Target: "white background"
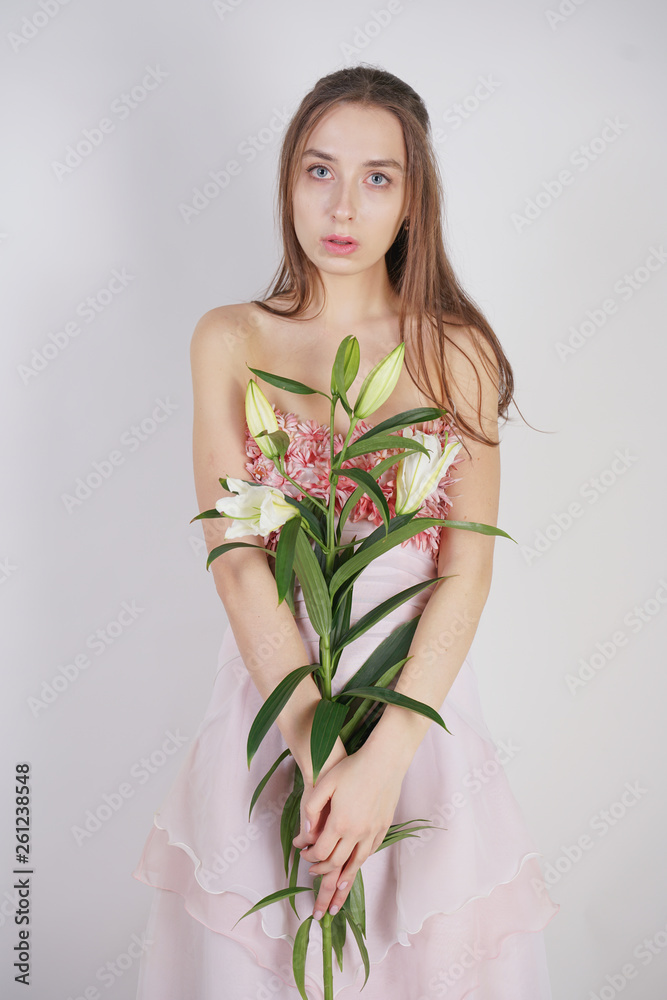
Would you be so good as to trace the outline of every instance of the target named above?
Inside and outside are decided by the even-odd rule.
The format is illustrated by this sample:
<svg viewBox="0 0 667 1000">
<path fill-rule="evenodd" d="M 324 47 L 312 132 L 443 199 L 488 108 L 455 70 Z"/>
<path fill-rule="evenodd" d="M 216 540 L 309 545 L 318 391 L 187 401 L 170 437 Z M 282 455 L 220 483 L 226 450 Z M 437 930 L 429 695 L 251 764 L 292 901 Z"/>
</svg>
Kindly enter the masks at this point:
<svg viewBox="0 0 667 1000">
<path fill-rule="evenodd" d="M 222 3 L 9 1 L 0 12 L 3 46 L 1 268 L 4 289 L 3 466 L 0 607 L 3 615 L 2 840 L 0 875 L 0 994 L 26 996 L 13 982 L 13 766 L 30 760 L 33 774 L 32 998 L 73 999 L 95 984 L 109 1000 L 134 997 L 137 961 L 106 987 L 97 974 L 143 933 L 152 891 L 131 877 L 157 809 L 186 751 L 159 756 L 168 731 L 191 739 L 207 704 L 226 618 L 206 565 L 192 475 L 189 341 L 196 321 L 208 308 L 261 296 L 280 258 L 272 211 L 282 124 L 319 77 L 347 63 L 373 62 L 411 83 L 429 107 L 445 184 L 448 245 L 461 280 L 493 324 L 515 370 L 520 411 L 502 431 L 502 494 L 499 524 L 520 543 L 497 539 L 493 589 L 472 651 L 487 721 L 494 736 L 521 747 L 506 769 L 562 908 L 545 932 L 555 999 L 657 1000 L 667 978 L 664 842 L 664 647 L 667 574 L 664 521 L 663 399 L 665 316 L 665 219 L 665 8 L 655 0 L 563 2 L 493 2 L 311 3 L 250 0 Z M 241 163 L 241 173 L 186 222 L 183 209 L 231 159 Z M 131 793 L 101 828 L 77 843 L 76 828 L 125 782 Z M 87 156 L 62 171 L 68 151 L 105 117 L 114 124 Z M 123 118 L 114 102 L 141 83 L 150 67 L 161 81 Z M 84 500 L 65 499 L 115 450 L 121 456 Z M 90 648 L 87 637 L 110 624 L 114 639 L 101 653 Z M 627 781 L 644 789 L 632 806 L 617 806 Z M 596 832 L 595 817 L 608 808 L 617 819 L 604 836 Z M 76 310 L 91 295 L 100 311 L 90 323 Z M 589 319 L 576 348 L 563 357 L 558 350 Z M 86 652 L 89 665 L 64 680 L 67 665 Z M 161 764 L 143 781 L 138 762 L 152 755 Z M 141 611 L 115 629 L 123 601 Z M 599 141 L 608 118 L 619 123 L 613 141 Z M 645 938 L 655 942 L 650 962 L 634 951 Z M 574 845 L 586 834 L 592 846 L 575 861 Z M 257 136 L 261 151 L 248 158 L 248 136 Z M 619 971 L 629 962 L 637 972 L 622 985 Z M 114 270 L 128 277 L 106 294 Z M 557 177 L 568 168 L 573 182 L 558 189 Z M 519 221 L 537 197 L 532 221 Z M 62 334 L 78 320 L 78 336 Z M 567 679 L 589 677 L 573 690 Z M 609 299 L 616 312 L 598 312 Z"/>
</svg>

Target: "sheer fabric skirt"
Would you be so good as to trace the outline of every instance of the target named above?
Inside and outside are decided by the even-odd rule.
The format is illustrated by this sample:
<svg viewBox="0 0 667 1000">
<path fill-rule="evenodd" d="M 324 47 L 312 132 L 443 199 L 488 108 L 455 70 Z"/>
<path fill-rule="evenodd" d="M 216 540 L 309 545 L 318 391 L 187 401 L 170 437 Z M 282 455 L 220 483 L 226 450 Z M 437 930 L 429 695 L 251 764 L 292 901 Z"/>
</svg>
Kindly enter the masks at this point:
<svg viewBox="0 0 667 1000">
<path fill-rule="evenodd" d="M 422 817 L 439 826 L 370 856 L 362 867 L 366 896 L 367 947 L 372 969 L 363 993 L 364 967 L 352 934 L 347 935 L 342 973 L 334 960 L 334 989 L 337 1000 L 359 997 L 369 1000 L 464 1000 L 552 1000 L 542 931 L 559 909 L 545 889 L 539 857 L 505 773 L 506 748 L 495 743 L 484 722 L 472 660 L 466 658 L 439 712 L 451 733 L 431 724 L 404 778 L 394 823 Z M 133 877 L 155 888 L 147 928 L 148 947 L 141 960 L 137 1000 L 242 1000 L 299 998 L 291 968 L 293 938 L 300 924 L 312 911 L 312 895 L 296 896 L 298 918 L 287 901 L 277 902 L 235 923 L 256 901 L 286 885 L 279 829 L 283 804 L 291 790 L 294 763 L 289 756 L 271 777 L 248 821 L 248 809 L 255 786 L 286 746 L 276 725 L 271 728 L 247 770 L 246 735 L 263 702 L 242 661 L 230 626 L 223 636 L 210 702 L 171 788 L 157 811 Z M 393 594 L 437 574 L 432 558 L 413 544 L 394 548 L 368 566 L 355 584 L 352 623 Z M 432 591 L 428 587 L 344 649 L 334 681 L 334 691 L 342 687 L 376 646 L 398 625 L 422 612 Z M 306 964 L 306 986 L 310 1000 L 322 1000 L 321 930 L 313 921 Z M 319 643 L 297 589 L 294 615 L 313 663 L 317 661 Z M 370 522 L 346 523 L 344 535 L 361 537 L 375 528 Z M 297 884 L 313 884 L 303 861 Z"/>
</svg>

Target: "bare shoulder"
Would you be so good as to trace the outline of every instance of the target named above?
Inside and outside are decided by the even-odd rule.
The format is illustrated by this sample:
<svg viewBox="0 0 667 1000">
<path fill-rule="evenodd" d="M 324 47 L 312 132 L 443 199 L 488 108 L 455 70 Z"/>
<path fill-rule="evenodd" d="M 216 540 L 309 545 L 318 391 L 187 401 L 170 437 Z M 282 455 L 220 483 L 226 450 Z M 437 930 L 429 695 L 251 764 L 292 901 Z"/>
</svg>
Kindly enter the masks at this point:
<svg viewBox="0 0 667 1000">
<path fill-rule="evenodd" d="M 456 408 L 456 412 L 477 430 L 493 440 L 498 441 L 499 364 L 494 349 L 485 335 L 476 326 L 462 326 L 449 323 L 444 325 L 447 338 L 445 354 L 451 401 Z"/>
<path fill-rule="evenodd" d="M 194 356 L 225 357 L 230 361 L 239 357 L 257 329 L 256 307 L 248 302 L 218 306 L 204 313 L 196 323 L 191 340 L 191 352 Z"/>
<path fill-rule="evenodd" d="M 466 451 L 456 466 L 452 503 L 447 516 L 450 520 L 497 525 L 500 488 L 500 463 L 498 426 L 499 370 L 494 348 L 477 327 L 447 324 L 445 330 L 447 337 L 445 356 L 450 401 L 458 418 L 463 417 L 467 424 L 495 444 L 487 444 L 474 438 L 457 423 L 456 436 L 464 442 Z M 488 589 L 491 581 L 495 538 L 470 531 L 442 531 L 437 574 L 457 573 L 478 579 L 480 587 Z"/>
</svg>

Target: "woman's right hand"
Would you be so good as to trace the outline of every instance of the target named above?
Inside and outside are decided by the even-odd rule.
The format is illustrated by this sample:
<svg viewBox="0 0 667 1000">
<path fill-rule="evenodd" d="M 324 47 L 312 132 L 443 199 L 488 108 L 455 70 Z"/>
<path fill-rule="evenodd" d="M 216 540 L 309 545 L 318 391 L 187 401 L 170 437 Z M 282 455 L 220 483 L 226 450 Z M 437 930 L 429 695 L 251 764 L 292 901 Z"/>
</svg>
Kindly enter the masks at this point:
<svg viewBox="0 0 667 1000">
<path fill-rule="evenodd" d="M 313 786 L 312 777 L 312 771 L 304 775 L 304 786 L 300 806 L 300 832 L 293 840 L 293 844 L 297 850 L 303 850 L 315 843 L 322 831 L 329 815 L 329 801 L 319 813 L 317 821 L 306 829 L 308 825 L 305 816 L 305 810 L 317 784 L 331 769 L 348 756 L 343 743 L 339 736 L 319 774 L 317 783 Z M 342 866 L 323 875 L 319 895 L 329 899 L 333 896 L 342 870 Z"/>
</svg>

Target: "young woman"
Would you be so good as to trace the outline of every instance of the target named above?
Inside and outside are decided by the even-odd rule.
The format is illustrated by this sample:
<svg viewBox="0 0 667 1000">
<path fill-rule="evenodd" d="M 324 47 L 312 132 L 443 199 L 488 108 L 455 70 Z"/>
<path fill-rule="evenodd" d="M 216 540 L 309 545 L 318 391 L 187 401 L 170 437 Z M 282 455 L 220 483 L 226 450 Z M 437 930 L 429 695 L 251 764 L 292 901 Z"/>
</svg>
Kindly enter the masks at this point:
<svg viewBox="0 0 667 1000">
<path fill-rule="evenodd" d="M 340 737 L 313 787 L 309 745 L 310 726 L 320 695 L 312 676 L 300 683 L 247 769 L 246 744 L 250 723 L 269 694 L 293 668 L 317 661 L 319 645 L 297 585 L 293 613 L 277 601 L 272 559 L 262 549 L 276 547 L 278 533 L 244 538 L 259 548 L 229 550 L 210 565 L 228 619 L 211 701 L 171 791 L 156 814 L 135 877 L 156 888 L 140 975 L 139 1000 L 298 998 L 291 969 L 292 941 L 307 908 L 298 896 L 299 918 L 284 900 L 236 922 L 257 900 L 286 885 L 279 827 L 296 762 L 305 777 L 296 847 L 302 849 L 299 879 L 323 875 L 312 909 L 316 921 L 340 908 L 361 865 L 365 887 L 370 978 L 362 995 L 363 967 L 355 941 L 348 933 L 342 972 L 334 965 L 335 996 L 411 1000 L 443 996 L 454 1000 L 547 1000 L 551 997 L 542 930 L 559 908 L 545 891 L 536 851 L 505 776 L 502 753 L 484 723 L 469 651 L 491 584 L 494 537 L 470 531 L 432 527 L 387 552 L 365 569 L 355 585 L 351 623 L 392 595 L 425 578 L 450 577 L 422 591 L 346 649 L 334 679 L 337 691 L 396 625 L 421 615 L 396 689 L 439 710 L 450 732 L 403 708 L 388 705 L 365 744 L 348 756 Z M 457 282 L 444 250 L 441 226 L 442 192 L 426 108 L 412 87 L 382 69 L 358 66 L 324 76 L 303 100 L 284 135 L 278 194 L 285 257 L 267 298 L 208 311 L 196 325 L 191 347 L 194 400 L 194 469 L 199 510 L 211 509 L 223 495 L 219 476 L 276 484 L 291 496 L 326 495 L 330 404 L 321 394 L 295 395 L 266 382 L 261 386 L 290 442 L 286 468 L 303 489 L 297 492 L 260 451 L 246 426 L 244 403 L 251 367 L 292 378 L 328 394 L 336 349 L 349 333 L 359 340 L 362 367 L 347 395 L 352 404 L 367 372 L 401 342 L 406 344 L 405 364 L 393 393 L 351 437 L 406 409 L 435 405 L 447 409 L 447 417 L 413 428 L 441 442 L 457 438 L 463 447 L 421 514 L 496 525 L 499 493 L 498 421 L 513 398 L 513 372 L 496 335 Z M 418 818 L 442 827 L 375 853 L 390 824 Z M 346 522 L 341 541 L 367 536 L 381 521 L 374 505 L 364 497 Z M 321 998 L 321 939 L 313 922 L 306 969 L 308 996 Z M 291 752 L 272 777 L 248 822 L 250 798 L 260 778 L 287 747 Z M 230 519 L 201 521 L 209 551 L 223 542 Z M 335 410 L 335 442 L 340 447 L 351 423 L 341 405 Z M 394 514 L 396 466 L 379 479 Z"/>
</svg>

